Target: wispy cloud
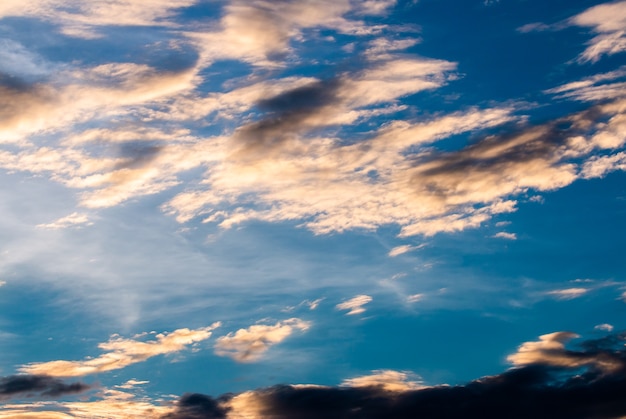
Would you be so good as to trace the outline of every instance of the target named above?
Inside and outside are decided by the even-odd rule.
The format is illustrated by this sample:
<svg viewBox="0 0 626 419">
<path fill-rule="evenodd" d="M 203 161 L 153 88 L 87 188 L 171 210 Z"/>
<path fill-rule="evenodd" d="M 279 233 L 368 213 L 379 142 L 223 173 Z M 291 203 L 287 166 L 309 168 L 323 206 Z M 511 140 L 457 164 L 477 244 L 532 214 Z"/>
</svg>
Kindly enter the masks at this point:
<svg viewBox="0 0 626 419">
<path fill-rule="evenodd" d="M 342 303 L 336 305 L 337 310 L 347 310 L 346 315 L 354 315 L 363 313 L 367 310 L 363 307 L 374 299 L 370 296 L 366 295 L 358 295 Z"/>
<path fill-rule="evenodd" d="M 545 294 L 561 300 L 569 300 L 581 297 L 589 292 L 590 290 L 586 288 L 566 288 L 568 289 L 563 289 L 550 291 Z"/>
<path fill-rule="evenodd" d="M 260 360 L 267 351 L 273 346 L 283 341 L 296 331 L 307 331 L 310 327 L 312 323 L 296 318 L 292 318 L 277 323 L 273 325 L 253 325 L 246 329 L 240 329 L 225 336 L 218 338 L 215 345 L 215 353 L 220 356 L 227 356 L 239 362 L 254 362 Z"/>
<path fill-rule="evenodd" d="M 498 232 L 492 237 L 496 238 L 500 238 L 510 240 L 517 240 L 517 236 L 515 233 L 503 232 Z"/>
<path fill-rule="evenodd" d="M 595 63 L 604 56 L 616 54 L 626 51 L 626 35 L 623 30 L 626 25 L 626 1 L 613 1 L 591 7 L 568 19 L 552 24 L 537 22 L 526 24 L 518 28 L 518 31 L 523 33 L 553 30 L 561 30 L 570 26 L 588 27 L 596 34 L 587 44 L 587 48 L 578 56 L 578 63 L 590 62 Z"/>
<path fill-rule="evenodd" d="M 32 17 L 42 19 L 60 26 L 62 32 L 67 35 L 85 38 L 95 38 L 102 35 L 98 32 L 98 27 L 115 26 L 172 26 L 171 18 L 177 10 L 195 4 L 198 0 L 157 0 L 149 2 L 151 7 L 147 7 L 145 0 L 116 0 L 112 1 L 96 0 L 85 2 L 78 0 L 34 0 L 26 4 L 22 2 L 13 0 L 5 0 L 0 8 L 0 18 L 7 17 Z"/>
<path fill-rule="evenodd" d="M 388 256 L 393 257 L 395 257 L 421 248 L 425 246 L 423 245 L 414 246 L 412 245 L 401 245 L 393 248 L 388 252 Z"/>
<path fill-rule="evenodd" d="M 66 361 L 62 360 L 27 364 L 20 367 L 20 371 L 29 374 L 41 374 L 64 377 L 82 376 L 120 369 L 130 365 L 144 361 L 154 356 L 178 352 L 195 343 L 208 339 L 215 328 L 220 327 L 218 322 L 210 326 L 193 330 L 187 329 L 178 329 L 172 332 L 155 335 L 156 340 L 144 341 L 122 338 L 114 335 L 108 342 L 99 344 L 98 347 L 106 352 L 98 357 L 79 361 Z"/>
<path fill-rule="evenodd" d="M 59 229 L 66 228 L 74 226 L 89 225 L 93 224 L 89 219 L 88 215 L 75 212 L 69 215 L 58 219 L 52 223 L 42 224 L 36 226 L 40 228 L 51 229 Z"/>
<path fill-rule="evenodd" d="M 571 24 L 584 27 L 591 27 L 594 32 L 598 34 L 588 43 L 589 45 L 579 58 L 579 62 L 595 62 L 605 55 L 612 55 L 626 51 L 626 34 L 624 30 L 626 26 L 626 1 L 618 1 L 598 5 L 590 8 L 570 19 Z"/>
<path fill-rule="evenodd" d="M 419 293 L 417 294 L 409 295 L 407 298 L 407 302 L 410 303 L 414 303 L 420 301 L 421 301 L 425 298 L 425 294 L 421 293 Z"/>
</svg>

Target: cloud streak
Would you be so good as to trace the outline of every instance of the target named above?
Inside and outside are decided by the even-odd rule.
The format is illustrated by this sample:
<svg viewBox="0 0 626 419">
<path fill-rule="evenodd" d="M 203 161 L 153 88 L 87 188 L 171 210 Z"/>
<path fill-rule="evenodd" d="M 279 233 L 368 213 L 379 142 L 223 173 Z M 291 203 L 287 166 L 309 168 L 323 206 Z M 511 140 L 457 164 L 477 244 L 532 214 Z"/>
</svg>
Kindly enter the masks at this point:
<svg viewBox="0 0 626 419">
<path fill-rule="evenodd" d="M 57 398 L 62 396 L 82 393 L 92 388 L 90 385 L 78 382 L 70 384 L 67 384 L 56 378 L 45 375 L 35 375 L 26 374 L 22 375 L 15 375 L 0 378 L 0 400 L 6 400 L 14 398 L 31 398 L 35 397 L 40 398 Z"/>
<path fill-rule="evenodd" d="M 374 299 L 370 296 L 366 295 L 358 295 L 348 300 L 336 305 L 337 310 L 345 310 L 347 311 L 346 315 L 351 315 L 362 314 L 367 310 L 363 307 Z"/>
<path fill-rule="evenodd" d="M 113 336 L 108 342 L 101 343 L 97 346 L 106 352 L 98 357 L 79 361 L 66 361 L 62 360 L 27 364 L 20 368 L 21 372 L 29 374 L 43 374 L 58 377 L 71 377 L 95 374 L 120 369 L 130 365 L 144 361 L 152 357 L 181 351 L 193 344 L 208 339 L 215 328 L 220 327 L 218 322 L 210 326 L 193 330 L 187 329 L 178 329 L 169 333 L 162 333 L 155 336 L 156 340 L 142 341 Z"/>
</svg>

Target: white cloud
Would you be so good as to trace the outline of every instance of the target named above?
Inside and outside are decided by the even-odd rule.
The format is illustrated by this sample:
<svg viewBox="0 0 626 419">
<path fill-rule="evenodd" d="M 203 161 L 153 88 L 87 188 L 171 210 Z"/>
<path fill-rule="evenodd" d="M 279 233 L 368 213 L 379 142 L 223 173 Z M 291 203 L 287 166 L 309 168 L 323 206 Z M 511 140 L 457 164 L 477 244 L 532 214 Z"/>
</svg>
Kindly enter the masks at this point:
<svg viewBox="0 0 626 419">
<path fill-rule="evenodd" d="M 69 215 L 58 219 L 52 223 L 42 224 L 37 225 L 37 227 L 47 229 L 59 229 L 66 228 L 74 226 L 86 225 L 90 225 L 94 224 L 89 220 L 89 218 L 86 214 L 82 214 L 75 212 Z"/>
<path fill-rule="evenodd" d="M 198 0 L 91 0 L 87 2 L 79 0 L 30 0 L 26 2 L 18 0 L 4 0 L 0 6 L 0 18 L 12 16 L 21 17 L 35 17 L 59 25 L 64 34 L 84 38 L 95 38 L 102 35 L 98 32 L 98 27 L 113 26 L 172 26 L 171 18 L 176 13 L 176 9 L 187 7 L 195 4 Z"/>
<path fill-rule="evenodd" d="M 581 297 L 589 292 L 590 290 L 586 288 L 569 288 L 567 289 L 555 290 L 547 292 L 546 294 L 558 299 L 563 300 L 569 300 Z"/>
<path fill-rule="evenodd" d="M 283 341 L 297 330 L 302 331 L 308 330 L 312 323 L 296 318 L 292 318 L 277 323 L 274 325 L 253 325 L 246 329 L 240 329 L 225 336 L 218 338 L 214 347 L 216 355 L 229 357 L 239 362 L 254 362 L 260 360 L 265 353 L 273 346 Z"/>
<path fill-rule="evenodd" d="M 326 298 L 320 298 L 312 301 L 308 301 L 306 302 L 309 307 L 310 310 L 316 310 L 319 306 L 319 304 Z"/>
<path fill-rule="evenodd" d="M 400 392 L 425 388 L 421 381 L 411 380 L 412 373 L 390 370 L 374 370 L 371 375 L 362 376 L 344 380 L 341 385 L 347 387 L 352 387 L 356 388 L 365 387 L 379 387 L 386 391 L 395 392 Z"/>
<path fill-rule="evenodd" d="M 600 324 L 595 326 L 594 329 L 604 331 L 610 332 L 613 331 L 614 327 L 613 325 L 605 323 L 606 324 Z"/>
<path fill-rule="evenodd" d="M 37 374 L 66 377 L 82 376 L 120 369 L 133 364 L 144 361 L 154 356 L 178 352 L 195 343 L 208 339 L 215 328 L 219 327 L 221 323 L 215 323 L 210 326 L 193 330 L 185 328 L 176 330 L 170 333 L 156 334 L 156 340 L 148 341 L 142 341 L 122 338 L 114 335 L 108 342 L 101 343 L 97 346 L 107 352 L 95 358 L 91 358 L 81 361 L 66 361 L 62 360 L 27 364 L 19 368 L 20 372 L 30 374 Z"/>
<path fill-rule="evenodd" d="M 347 315 L 352 315 L 364 313 L 366 310 L 363 306 L 369 303 L 373 300 L 371 296 L 365 295 L 358 295 L 342 303 L 336 305 L 337 310 L 347 310 Z"/>
<path fill-rule="evenodd" d="M 577 26 L 590 27 L 598 34 L 588 43 L 589 45 L 579 58 L 579 62 L 595 62 L 605 55 L 612 55 L 626 51 L 626 1 L 618 1 L 598 5 L 590 8 L 570 19 L 570 23 Z"/>
<path fill-rule="evenodd" d="M 503 232 L 498 232 L 492 237 L 496 238 L 500 238 L 510 240 L 517 240 L 517 236 L 515 233 Z"/>
<path fill-rule="evenodd" d="M 395 257 L 408 252 L 419 249 L 423 247 L 423 245 L 414 246 L 410 245 L 401 245 L 393 248 L 388 252 L 388 256 L 393 257 Z"/>
<path fill-rule="evenodd" d="M 426 294 L 420 293 L 416 294 L 410 295 L 407 297 L 407 302 L 410 303 L 414 303 L 423 300 Z"/>
</svg>

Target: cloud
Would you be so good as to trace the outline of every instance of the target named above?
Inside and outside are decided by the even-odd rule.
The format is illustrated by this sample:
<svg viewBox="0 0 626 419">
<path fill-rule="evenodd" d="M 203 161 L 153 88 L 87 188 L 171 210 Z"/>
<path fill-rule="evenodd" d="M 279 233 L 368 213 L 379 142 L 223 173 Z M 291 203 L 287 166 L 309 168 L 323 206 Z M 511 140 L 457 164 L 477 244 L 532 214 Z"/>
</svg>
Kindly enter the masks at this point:
<svg viewBox="0 0 626 419">
<path fill-rule="evenodd" d="M 370 15 L 381 15 L 387 13 L 389 9 L 396 5 L 397 0 L 365 0 L 357 3 L 360 13 Z"/>
<path fill-rule="evenodd" d="M 229 408 L 224 405 L 229 397 L 227 396 L 217 399 L 211 397 L 206 395 L 195 393 L 190 393 L 184 395 L 177 401 L 175 411 L 164 415 L 161 419 L 222 419 L 231 418 L 228 414 Z"/>
<path fill-rule="evenodd" d="M 352 315 L 364 313 L 366 310 L 363 306 L 369 303 L 373 300 L 371 296 L 365 295 L 358 295 L 342 303 L 336 305 L 337 310 L 347 310 L 346 315 Z"/>
<path fill-rule="evenodd" d="M 590 366 L 604 373 L 613 373 L 624 370 L 624 359 L 622 353 L 596 349 L 585 352 L 570 351 L 565 349 L 565 343 L 580 336 L 570 332 L 556 332 L 540 336 L 540 341 L 526 342 L 519 347 L 517 352 L 507 357 L 507 360 L 515 365 L 523 365 L 538 364 L 558 367 L 575 368 L 586 366 Z"/>
<path fill-rule="evenodd" d="M 176 9 L 187 7 L 195 4 L 198 0 L 152 0 L 148 3 L 144 0 L 94 0 L 87 2 L 76 0 L 34 0 L 27 3 L 14 0 L 5 0 L 0 8 L 0 18 L 9 17 L 32 17 L 48 21 L 61 27 L 61 31 L 66 35 L 84 38 L 95 38 L 101 36 L 97 28 L 111 26 L 173 26 L 169 19 L 176 13 Z"/>
<path fill-rule="evenodd" d="M 126 393 L 108 390 L 103 400 L 54 404 L 56 413 L 43 404 L 11 405 L 0 411 L 0 417 L 23 418 L 91 418 L 101 415 L 114 419 L 137 417 L 168 419 L 263 418 L 288 419 L 343 418 L 393 419 L 420 417 L 443 417 L 453 419 L 471 417 L 525 419 L 531 417 L 541 419 L 610 419 L 626 416 L 626 402 L 623 395 L 626 390 L 626 352 L 624 348 L 625 334 L 613 334 L 599 339 L 582 342 L 577 349 L 567 349 L 564 344 L 578 335 L 568 332 L 558 332 L 542 336 L 538 342 L 525 342 L 509 359 L 515 366 L 499 374 L 483 377 L 461 385 L 424 386 L 419 381 L 411 380 L 411 373 L 388 370 L 378 370 L 369 375 L 345 380 L 340 386 L 302 385 L 281 385 L 214 397 L 198 393 L 186 393 L 172 406 L 160 406 L 145 400 L 138 400 Z M 59 410 L 69 414 L 65 417 Z"/>
<path fill-rule="evenodd" d="M 393 248 L 388 252 L 388 256 L 393 257 L 395 257 L 408 252 L 421 248 L 421 246 L 401 245 Z"/>
<path fill-rule="evenodd" d="M 410 295 L 407 297 L 407 302 L 410 303 L 414 303 L 423 300 L 426 294 L 420 293 L 416 294 Z"/>
<path fill-rule="evenodd" d="M 358 8 L 361 2 L 351 2 L 347 0 L 287 0 L 278 2 L 231 0 L 223 9 L 223 14 L 216 29 L 200 32 L 188 33 L 188 36 L 196 41 L 204 62 L 210 63 L 216 60 L 231 59 L 241 60 L 260 67 L 279 67 L 289 55 L 294 53 L 290 41 L 302 39 L 302 30 L 319 27 L 356 35 L 365 35 L 380 31 L 380 27 L 370 26 L 359 20 L 348 19 L 343 16 Z M 380 7 L 366 7 L 367 3 L 363 4 L 360 11 L 366 14 L 380 13 L 391 4 L 378 2 Z"/>
<path fill-rule="evenodd" d="M 626 415 L 626 402 L 622 396 L 626 386 L 625 372 L 624 335 L 614 335 L 601 340 L 585 342 L 579 351 L 564 349 L 563 342 L 575 335 L 562 332 L 544 336 L 538 349 L 552 357 L 537 357 L 500 374 L 480 378 L 462 385 L 424 387 L 418 382 L 408 382 L 406 373 L 386 370 L 377 371 L 370 376 L 345 381 L 338 387 L 307 385 L 279 385 L 233 395 L 226 395 L 216 399 L 198 394 L 183 396 L 194 400 L 198 408 L 186 417 L 188 402 L 184 403 L 166 419 L 228 417 L 265 418 L 269 417 L 277 419 L 350 418 L 386 419 L 424 417 L 466 418 L 471 417 L 525 419 L 529 417 L 559 419 L 615 418 Z M 604 368 L 608 360 L 612 368 Z M 563 362 L 564 358 L 575 362 Z"/>
<path fill-rule="evenodd" d="M 496 238 L 500 238 L 510 240 L 517 240 L 517 236 L 515 233 L 503 232 L 498 232 L 492 237 Z"/>
<path fill-rule="evenodd" d="M 119 419 L 139 418 L 148 419 L 160 419 L 174 410 L 171 404 L 163 401 L 154 401 L 144 397 L 139 397 L 127 392 L 104 388 L 99 392 L 93 395 L 89 400 L 72 402 L 68 401 L 42 402 L 7 404 L 0 407 L 0 419 L 92 419 L 96 418 Z"/>
<path fill-rule="evenodd" d="M 602 83 L 619 78 L 623 69 L 581 82 L 578 88 L 563 85 L 550 93 L 583 98 L 613 98 L 613 102 L 590 106 L 588 110 L 536 125 L 524 124 L 516 106 L 509 105 L 487 109 L 474 108 L 412 120 L 393 120 L 406 107 L 404 97 L 437 89 L 455 79 L 456 63 L 399 53 L 419 39 L 368 38 L 362 42 L 377 59 L 363 52 L 356 65 L 332 69 L 323 77 L 286 77 L 278 79 L 257 75 L 224 84 L 224 91 L 201 93 L 203 70 L 217 59 L 236 59 L 258 66 L 285 66 L 306 28 L 321 27 L 342 31 L 356 21 L 349 19 L 361 13 L 355 2 L 319 0 L 274 2 L 233 0 L 225 5 L 219 22 L 186 34 L 179 48 L 198 48 L 180 69 L 163 69 L 143 64 L 111 63 L 96 66 L 59 69 L 42 82 L 0 82 L 0 104 L 11 110 L 0 119 L 0 137 L 18 146 L 0 149 L 0 168 L 43 175 L 77 191 L 80 206 L 93 209 L 112 207 L 142 196 L 176 190 L 160 208 L 183 223 L 201 216 L 201 221 L 228 228 L 250 221 L 295 222 L 319 235 L 356 229 L 372 230 L 392 224 L 400 227 L 400 237 L 456 232 L 479 227 L 495 215 L 517 210 L 517 196 L 533 191 L 553 191 L 582 178 L 598 177 L 625 166 L 619 154 L 596 156 L 597 151 L 621 148 L 626 128 L 625 105 L 617 83 Z M 137 19 L 165 24 L 185 2 L 168 5 L 160 3 Z M 438 142 L 455 135 L 474 133 L 474 140 L 456 152 L 438 148 Z M 88 6 L 75 5 L 78 14 L 100 16 L 100 1 Z M 190 122 L 212 125 L 213 135 L 180 124 Z M 33 7 L 57 9 L 59 2 L 37 2 Z M 111 7 L 135 7 L 140 3 L 120 0 Z M 372 130 L 370 124 L 383 115 L 389 121 Z M 5 7 L 5 12 L 21 9 L 17 3 Z M 377 3 L 384 10 L 394 2 Z M 490 130 L 492 134 L 477 135 L 480 130 Z M 368 2 L 366 13 L 376 13 Z M 352 131 L 362 131 L 355 142 Z M 53 222 L 39 226 L 59 227 Z"/>
<path fill-rule="evenodd" d="M 93 223 L 89 221 L 88 215 L 75 212 L 69 215 L 58 219 L 52 223 L 42 224 L 36 226 L 40 228 L 51 229 L 59 229 L 66 228 L 74 226 L 87 225 L 92 225 Z"/>
<path fill-rule="evenodd" d="M 67 384 L 60 380 L 46 375 L 33 375 L 25 374 L 23 375 L 15 375 L 0 378 L 0 400 L 5 400 L 13 398 L 35 397 L 56 398 L 61 396 L 82 393 L 92 388 L 92 386 L 79 382 Z"/>
<path fill-rule="evenodd" d="M 555 290 L 547 292 L 546 294 L 558 299 L 563 300 L 569 300 L 573 299 L 578 298 L 588 293 L 590 290 L 586 288 L 569 288 L 567 289 Z"/>
<path fill-rule="evenodd" d="M 612 332 L 614 328 L 614 326 L 610 324 L 606 324 L 600 324 L 595 326 L 594 329 L 603 331 Z"/>
<path fill-rule="evenodd" d="M 592 7 L 566 20 L 552 24 L 547 24 L 539 22 L 531 23 L 521 26 L 517 30 L 522 33 L 547 31 L 552 30 L 561 30 L 570 26 L 587 27 L 597 34 L 587 43 L 587 48 L 578 56 L 578 63 L 584 63 L 588 62 L 595 63 L 604 56 L 616 54 L 626 51 L 626 18 L 626 0 L 603 3 Z"/>
<path fill-rule="evenodd" d="M 386 391 L 403 391 L 412 390 L 424 387 L 422 383 L 418 381 L 410 381 L 410 373 L 391 370 L 375 370 L 372 374 L 344 380 L 341 385 L 345 387 L 359 388 L 368 387 L 375 387 L 380 388 Z"/>
<path fill-rule="evenodd" d="M 310 329 L 311 323 L 297 318 L 292 318 L 277 323 L 274 325 L 253 325 L 246 329 L 240 329 L 225 336 L 218 338 L 214 347 L 216 355 L 229 357 L 238 362 L 254 362 L 260 360 L 265 353 L 273 346 L 283 341 L 297 330 L 304 331 Z"/>
<path fill-rule="evenodd" d="M 141 64 L 129 63 L 109 63 L 92 67 L 68 69 L 55 73 L 47 82 L 27 83 L 8 83 L 0 78 L 0 108 L 5 109 L 0 118 L 0 133 L 2 137 L 2 143 L 16 143 L 27 146 L 36 134 L 49 133 L 89 120 L 93 122 L 105 120 L 113 113 L 120 113 L 124 107 L 149 103 L 157 100 L 192 88 L 195 82 L 196 70 L 193 63 L 187 64 L 185 68 L 174 70 L 163 70 Z"/>
<path fill-rule="evenodd" d="M 571 98 L 583 101 L 599 101 L 619 98 L 626 95 L 623 88 L 625 82 L 611 83 L 603 83 L 625 78 L 626 76 L 626 65 L 609 72 L 597 74 L 547 90 L 544 93 L 557 95 L 558 98 Z"/>
<path fill-rule="evenodd" d="M 320 298 L 312 301 L 308 301 L 307 299 L 306 303 L 309 307 L 310 310 L 315 310 L 319 307 L 320 303 L 326 298 Z"/>
<path fill-rule="evenodd" d="M 364 142 L 343 145 L 340 138 L 307 137 L 320 111 L 339 94 L 341 83 L 334 81 L 330 84 L 319 82 L 287 93 L 267 102 L 267 107 L 277 114 L 243 127 L 236 133 L 228 162 L 215 165 L 207 173 L 205 183 L 211 186 L 211 190 L 182 192 L 163 207 L 182 222 L 207 213 L 205 220 L 227 228 L 254 219 L 270 222 L 298 220 L 318 235 L 358 228 L 373 229 L 386 224 L 400 224 L 402 237 L 461 231 L 468 228 L 476 228 L 496 214 L 515 211 L 517 201 L 508 198 L 530 191 L 549 191 L 565 187 L 587 173 L 579 173 L 580 159 L 597 150 L 611 150 L 622 145 L 624 100 L 599 105 L 540 125 L 528 125 L 483 138 L 460 150 L 445 152 L 426 146 L 454 134 L 501 124 L 512 119 L 509 109 L 471 110 L 416 124 L 404 122 L 390 123 Z M 254 194 L 255 200 L 232 208 L 221 205 L 244 195 Z M 293 112 L 286 104 L 295 104 Z"/>
<path fill-rule="evenodd" d="M 81 376 L 120 369 L 130 365 L 144 361 L 154 356 L 178 352 L 195 343 L 208 339 L 215 328 L 220 327 L 218 322 L 210 326 L 192 330 L 186 328 L 167 333 L 157 334 L 154 340 L 147 342 L 114 336 L 107 342 L 99 344 L 98 347 L 106 352 L 98 357 L 79 361 L 66 361 L 62 360 L 27 364 L 21 367 L 19 371 L 30 374 L 41 374 L 64 377 Z"/>
<path fill-rule="evenodd" d="M 591 27 L 594 32 L 598 34 L 587 44 L 589 45 L 579 58 L 579 62 L 597 62 L 603 55 L 612 55 L 626 51 L 626 15 L 626 1 L 616 1 L 602 4 L 592 7 L 573 17 L 568 21 L 573 25 L 585 27 Z"/>
</svg>

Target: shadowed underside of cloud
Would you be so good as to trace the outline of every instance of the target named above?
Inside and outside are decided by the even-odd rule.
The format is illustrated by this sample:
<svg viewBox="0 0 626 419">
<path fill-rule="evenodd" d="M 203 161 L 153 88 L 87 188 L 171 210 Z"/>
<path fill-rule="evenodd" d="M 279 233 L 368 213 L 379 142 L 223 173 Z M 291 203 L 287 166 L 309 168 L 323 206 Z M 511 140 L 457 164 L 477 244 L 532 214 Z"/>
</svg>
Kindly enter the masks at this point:
<svg viewBox="0 0 626 419">
<path fill-rule="evenodd" d="M 25 375 L 15 375 L 0 378 L 0 400 L 5 400 L 13 398 L 34 397 L 47 397 L 51 398 L 80 393 L 89 390 L 92 386 L 79 382 L 68 384 L 59 379 L 44 375 Z"/>
<path fill-rule="evenodd" d="M 423 388 L 406 386 L 386 387 L 385 376 L 397 380 L 400 375 L 387 372 L 373 375 L 377 380 L 360 379 L 356 382 L 372 384 L 363 386 L 351 386 L 352 380 L 339 387 L 281 385 L 235 395 L 225 395 L 217 399 L 199 394 L 187 394 L 180 399 L 174 412 L 167 415 L 167 419 L 243 418 L 304 419 L 333 418 L 385 419 L 434 418 L 478 418 L 599 419 L 617 418 L 626 415 L 626 351 L 624 347 L 624 335 L 613 335 L 603 339 L 585 342 L 579 351 L 565 349 L 564 342 L 576 336 L 570 333 L 562 332 L 542 336 L 540 342 L 529 342 L 521 346 L 518 354 L 512 355 L 513 361 L 519 366 L 498 375 L 485 377 L 460 386 L 440 386 Z M 525 354 L 523 360 L 515 355 Z"/>
</svg>

